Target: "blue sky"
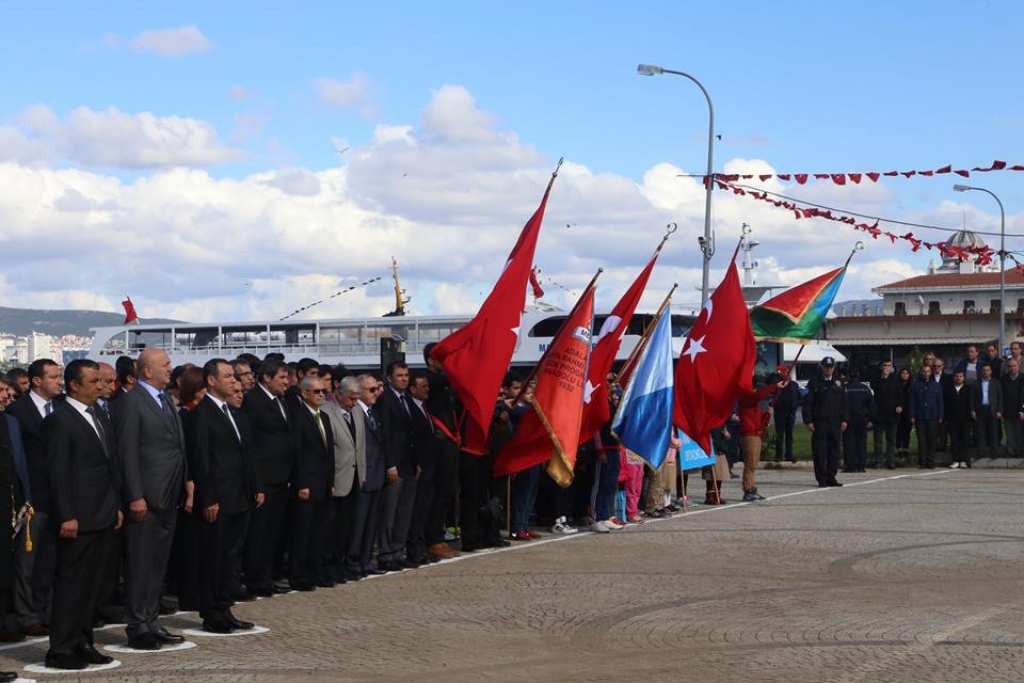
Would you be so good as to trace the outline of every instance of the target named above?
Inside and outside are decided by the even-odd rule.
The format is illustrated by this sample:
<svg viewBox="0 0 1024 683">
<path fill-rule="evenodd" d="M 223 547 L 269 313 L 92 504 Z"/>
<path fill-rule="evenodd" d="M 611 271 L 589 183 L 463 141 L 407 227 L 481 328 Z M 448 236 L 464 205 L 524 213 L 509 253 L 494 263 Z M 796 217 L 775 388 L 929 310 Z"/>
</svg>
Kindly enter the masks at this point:
<svg viewBox="0 0 1024 683">
<path fill-rule="evenodd" d="M 778 5 L 659 2 L 630 6 L 614 3 L 488 4 L 299 3 L 286 9 L 278 4 L 181 2 L 159 8 L 137 3 L 104 3 L 102 12 L 82 5 L 11 6 L 0 26 L 0 58 L 7 64 L 0 93 L 0 163 L 8 158 L 15 188 L 23 183 L 63 188 L 64 205 L 83 196 L 91 211 L 103 203 L 111 215 L 89 219 L 122 235 L 175 233 L 177 255 L 201 248 L 173 220 L 175 200 L 218 213 L 234 225 L 293 210 L 284 202 L 253 209 L 236 186 L 285 172 L 338 190 L 333 200 L 353 210 L 344 217 L 411 233 L 358 260 L 342 249 L 336 254 L 345 267 L 296 263 L 283 217 L 278 236 L 290 269 L 278 277 L 267 267 L 231 268 L 237 281 L 307 283 L 276 295 L 260 284 L 261 302 L 233 305 L 231 283 L 174 296 L 166 291 L 203 258 L 182 259 L 159 287 L 129 273 L 48 285 L 10 267 L 0 300 L 9 305 L 116 305 L 122 290 L 136 291 L 147 307 L 247 317 L 262 309 L 294 309 L 301 297 L 333 286 L 339 270 L 356 280 L 378 272 L 384 255 L 396 251 L 416 289 L 433 297 L 419 312 L 443 310 L 442 297 L 470 307 L 493 276 L 485 266 L 507 251 L 558 156 L 586 170 L 589 185 L 556 187 L 549 229 L 577 223 L 589 243 L 609 246 L 606 267 L 621 267 L 624 284 L 654 246 L 661 219 L 677 220 L 686 229 L 702 224 L 702 204 L 690 195 L 654 201 L 643 239 L 618 242 L 639 207 L 614 221 L 619 205 L 596 205 L 588 190 L 605 199 L 632 182 L 647 199 L 658 193 L 647 174 L 663 162 L 686 174 L 702 171 L 706 155 L 707 108 L 697 87 L 678 76 L 640 77 L 635 70 L 640 61 L 689 72 L 708 87 L 716 109 L 716 168 L 772 168 L 781 172 L 884 171 L 986 165 L 994 158 L 1024 164 L 1024 86 L 1017 51 L 1024 6 L 1009 2 L 783 3 Z M 950 176 L 929 179 L 895 180 L 859 195 L 855 189 L 781 187 L 781 191 L 838 206 L 955 227 L 966 219 L 991 230 L 998 214 L 986 195 L 954 195 Z M 827 243 L 796 251 L 783 217 L 738 198 L 732 211 L 718 194 L 715 215 L 720 240 L 731 243 L 745 220 L 763 240 L 762 279 L 792 284 L 837 260 Z M 459 258 L 481 267 L 448 272 L 417 261 L 408 248 L 433 226 L 465 223 L 466 237 L 501 224 L 504 240 L 453 239 L 466 248 Z M 1024 173 L 980 175 L 967 181 L 997 192 L 1008 210 L 1008 233 L 1023 233 Z M 871 245 L 863 260 L 879 260 L 873 277 L 906 277 L 894 262 L 922 269 L 928 261 L 902 246 Z M 43 219 L 12 199 L 0 199 L 0 218 L 25 232 L 74 230 L 74 221 Z M 590 260 L 542 255 L 537 258 L 571 288 L 588 280 Z M 664 277 L 689 286 L 695 273 L 692 233 L 676 255 L 684 271 Z M 445 85 L 466 93 L 472 104 L 441 105 L 434 121 L 424 114 Z M 515 196 L 474 224 L 472 197 L 494 204 L 506 179 Z M 415 138 L 401 154 L 385 155 L 390 128 L 410 127 Z M 6 254 L 22 264 L 36 257 L 29 244 L 9 235 Z M 843 294 L 861 295 L 880 283 L 852 272 Z M 857 236 L 840 225 L 822 224 L 845 253 Z M 420 202 L 425 192 L 452 197 L 452 216 Z M 134 138 L 111 122 L 110 108 L 142 124 Z M 405 195 L 380 183 L 399 185 L 406 175 L 431 181 Z M 375 163 L 380 175 L 355 183 L 360 162 Z M 471 116 L 480 134 L 460 135 L 462 116 Z M 162 217 L 126 207 L 162 205 Z M 331 240 L 327 226 L 303 239 Z M 247 248 L 241 235 L 231 246 L 237 256 Z M 163 41 L 145 32 L 179 31 Z M 528 170 L 540 185 L 519 184 Z M 336 215 L 327 201 L 316 216 Z M 143 257 L 120 243 L 124 258 Z M 574 250 L 562 237 L 550 247 Z M 174 156 L 175 145 L 194 153 Z M 388 297 L 376 291 L 376 309 Z"/>
</svg>

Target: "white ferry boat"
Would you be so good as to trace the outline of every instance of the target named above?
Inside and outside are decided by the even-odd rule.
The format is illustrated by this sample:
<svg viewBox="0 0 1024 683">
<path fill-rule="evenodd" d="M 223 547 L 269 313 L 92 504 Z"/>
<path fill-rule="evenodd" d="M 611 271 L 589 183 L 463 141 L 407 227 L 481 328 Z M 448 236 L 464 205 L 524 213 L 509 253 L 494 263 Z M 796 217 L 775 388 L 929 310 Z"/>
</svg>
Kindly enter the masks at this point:
<svg viewBox="0 0 1024 683">
<path fill-rule="evenodd" d="M 309 357 L 328 364 L 342 363 L 353 369 L 379 369 L 383 359 L 401 351 L 411 367 L 424 367 L 423 349 L 429 342 L 438 342 L 470 321 L 473 316 L 412 316 L 387 317 L 211 323 L 136 324 L 96 328 L 92 345 L 87 355 L 90 360 L 110 362 L 122 355 L 135 357 L 146 348 L 160 348 L 168 353 L 174 366 L 189 363 L 200 365 L 215 357 L 232 359 L 243 353 L 251 353 L 261 358 L 272 352 L 283 353 L 287 362 Z M 537 363 L 568 314 L 558 309 L 529 307 L 523 316 L 512 367 L 531 367 Z M 632 320 L 619 352 L 618 360 L 625 360 L 639 341 L 644 330 L 653 320 L 653 314 L 636 313 Z M 672 314 L 673 354 L 678 357 L 686 335 L 695 318 L 691 315 Z M 599 330 L 607 316 L 599 314 L 595 318 L 594 330 Z"/>
</svg>

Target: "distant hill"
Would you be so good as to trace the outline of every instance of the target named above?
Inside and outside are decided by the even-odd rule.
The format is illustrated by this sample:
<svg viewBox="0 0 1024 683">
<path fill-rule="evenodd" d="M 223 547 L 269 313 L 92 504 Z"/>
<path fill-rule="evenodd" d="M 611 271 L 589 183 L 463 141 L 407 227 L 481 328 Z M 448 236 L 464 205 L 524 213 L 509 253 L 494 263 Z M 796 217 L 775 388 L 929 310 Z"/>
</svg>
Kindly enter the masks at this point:
<svg viewBox="0 0 1024 683">
<path fill-rule="evenodd" d="M 72 334 L 91 337 L 91 328 L 96 327 L 121 325 L 124 320 L 124 313 L 83 310 L 59 310 L 27 309 L 0 307 L 0 331 L 22 336 L 35 332 L 55 336 Z M 181 322 L 169 319 L 155 318 L 157 319 L 139 319 L 143 323 L 160 323 Z"/>
</svg>

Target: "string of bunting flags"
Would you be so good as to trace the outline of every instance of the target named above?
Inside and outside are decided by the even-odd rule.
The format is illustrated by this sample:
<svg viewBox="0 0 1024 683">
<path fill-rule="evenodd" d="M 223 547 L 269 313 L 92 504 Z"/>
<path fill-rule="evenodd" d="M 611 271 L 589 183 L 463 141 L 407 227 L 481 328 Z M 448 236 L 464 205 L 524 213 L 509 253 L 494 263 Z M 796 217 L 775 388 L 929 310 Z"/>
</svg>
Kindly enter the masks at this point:
<svg viewBox="0 0 1024 683">
<path fill-rule="evenodd" d="M 831 180 L 835 185 L 859 184 L 863 181 L 877 182 L 884 177 L 903 177 L 908 178 L 919 176 L 929 177 L 951 173 L 967 178 L 973 173 L 981 173 L 1006 170 L 1013 171 L 1024 171 L 1024 165 L 1019 164 L 1009 165 L 1006 161 L 994 160 L 990 166 L 986 167 L 961 168 L 955 169 L 950 165 L 931 170 L 843 173 L 782 173 L 760 174 L 728 174 L 716 173 L 712 176 L 717 180 L 728 182 L 736 182 L 740 180 L 758 180 L 763 182 L 774 178 L 787 182 L 794 181 L 802 186 L 810 180 Z"/>
<path fill-rule="evenodd" d="M 944 257 L 954 257 L 962 261 L 976 256 L 979 265 L 990 265 L 993 260 L 1001 255 L 1014 263 L 1017 270 L 1024 274 L 1024 265 L 1011 251 L 1001 252 L 988 246 L 949 246 L 944 242 L 932 242 L 915 237 L 913 233 L 898 234 L 880 227 L 880 222 L 884 219 L 877 219 L 872 223 L 860 222 L 852 216 L 846 215 L 812 206 L 804 206 L 792 201 L 775 199 L 767 192 L 743 188 L 716 178 L 715 185 L 721 190 L 731 190 L 735 195 L 749 197 L 792 212 L 796 220 L 811 218 L 820 218 L 851 226 L 854 229 L 868 234 L 875 240 L 884 237 L 889 238 L 892 244 L 902 241 L 909 244 L 913 253 L 923 248 L 929 250 L 936 250 Z"/>
<path fill-rule="evenodd" d="M 279 319 L 281 321 L 285 320 L 297 314 L 310 309 L 329 300 L 349 292 L 358 288 L 364 287 L 381 280 L 382 278 L 378 276 L 358 284 L 350 286 L 333 294 L 326 298 L 312 303 L 302 307 Z"/>
</svg>

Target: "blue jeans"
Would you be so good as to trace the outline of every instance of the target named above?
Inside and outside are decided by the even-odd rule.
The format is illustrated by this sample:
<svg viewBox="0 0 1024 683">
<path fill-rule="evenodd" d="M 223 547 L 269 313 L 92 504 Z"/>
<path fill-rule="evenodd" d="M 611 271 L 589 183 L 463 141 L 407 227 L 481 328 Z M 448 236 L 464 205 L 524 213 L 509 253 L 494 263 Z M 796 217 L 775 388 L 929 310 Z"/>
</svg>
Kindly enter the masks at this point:
<svg viewBox="0 0 1024 683">
<path fill-rule="evenodd" d="M 607 520 L 611 517 L 614 503 L 614 496 L 618 489 L 618 479 L 620 468 L 620 459 L 618 451 L 606 451 L 608 462 L 604 463 L 597 460 L 592 500 L 594 522 Z"/>
<path fill-rule="evenodd" d="M 512 481 L 512 503 L 511 532 L 526 531 L 529 527 L 529 518 L 536 500 L 542 465 L 538 464 L 516 474 Z"/>
</svg>

